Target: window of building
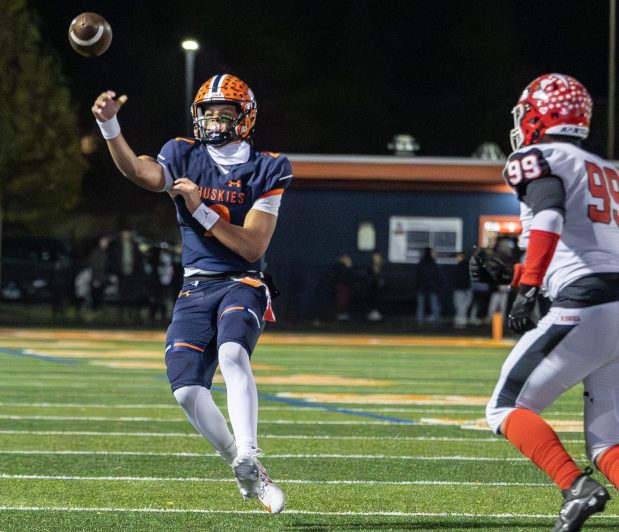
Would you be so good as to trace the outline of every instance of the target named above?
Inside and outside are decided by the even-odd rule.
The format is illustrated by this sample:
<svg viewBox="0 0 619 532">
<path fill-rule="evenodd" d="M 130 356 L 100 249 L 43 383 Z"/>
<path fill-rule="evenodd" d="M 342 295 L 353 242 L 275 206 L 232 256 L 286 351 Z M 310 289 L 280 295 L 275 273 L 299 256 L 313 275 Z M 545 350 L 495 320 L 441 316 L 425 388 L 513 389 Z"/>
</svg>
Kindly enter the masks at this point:
<svg viewBox="0 0 619 532">
<path fill-rule="evenodd" d="M 481 247 L 493 247 L 499 237 L 506 236 L 518 237 L 522 230 L 520 219 L 518 215 L 481 215 L 479 218 L 479 238 L 478 245 Z"/>
<path fill-rule="evenodd" d="M 361 222 L 358 227 L 357 240 L 357 247 L 359 251 L 374 251 L 376 246 L 376 234 L 374 224 L 370 222 Z"/>
<path fill-rule="evenodd" d="M 389 261 L 399 263 L 417 263 L 421 258 L 424 248 L 429 247 L 434 249 L 437 255 L 437 263 L 454 264 L 456 253 L 462 249 L 462 230 L 463 224 L 461 218 L 408 217 L 398 216 L 392 216 L 390 220 L 389 251 Z"/>
</svg>

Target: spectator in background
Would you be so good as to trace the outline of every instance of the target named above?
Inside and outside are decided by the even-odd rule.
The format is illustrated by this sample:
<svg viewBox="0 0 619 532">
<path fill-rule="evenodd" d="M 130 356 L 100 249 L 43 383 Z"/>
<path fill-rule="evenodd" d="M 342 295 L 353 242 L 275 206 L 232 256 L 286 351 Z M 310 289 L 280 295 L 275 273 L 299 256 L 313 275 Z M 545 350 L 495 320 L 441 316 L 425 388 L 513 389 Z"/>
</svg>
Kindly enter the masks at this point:
<svg viewBox="0 0 619 532">
<path fill-rule="evenodd" d="M 380 300 L 381 292 L 385 284 L 383 273 L 384 259 L 380 253 L 373 253 L 370 265 L 367 271 L 367 294 L 366 307 L 368 311 L 366 317 L 370 321 L 380 321 L 384 318 L 380 310 Z"/>
<path fill-rule="evenodd" d="M 336 318 L 339 321 L 347 321 L 351 319 L 350 310 L 351 291 L 352 279 L 352 269 L 353 265 L 351 257 L 344 253 L 339 255 L 333 268 L 332 277 L 333 294 L 335 306 Z"/>
<path fill-rule="evenodd" d="M 487 320 L 489 301 L 491 293 L 491 288 L 488 284 L 472 281 L 472 302 L 469 315 L 469 323 L 473 325 L 480 325 Z"/>
<path fill-rule="evenodd" d="M 159 248 L 153 245 L 141 244 L 139 247 L 142 254 L 141 258 L 142 260 L 143 280 L 141 283 L 146 290 L 141 295 L 141 303 L 146 305 L 148 312 L 148 321 L 153 324 L 159 310 L 159 299 L 160 285 L 158 268 L 159 254 Z"/>
<path fill-rule="evenodd" d="M 176 294 L 180 288 L 180 284 L 176 286 L 174 283 L 175 271 L 172 252 L 171 254 L 169 247 L 166 243 L 162 243 L 158 251 L 157 260 L 157 276 L 158 278 L 156 299 L 157 303 L 157 313 L 162 319 L 166 320 L 171 317 Z"/>
<path fill-rule="evenodd" d="M 91 271 L 91 276 L 90 283 L 91 287 L 90 294 L 91 305 L 93 310 L 97 310 L 101 308 L 104 294 L 107 283 L 108 267 L 108 249 L 110 241 L 109 237 L 101 237 L 96 246 L 91 252 L 87 261 L 87 266 Z"/>
<path fill-rule="evenodd" d="M 472 289 L 472 302 L 469 313 L 469 323 L 473 325 L 481 325 L 488 315 L 488 308 L 491 291 L 491 286 L 484 282 L 472 281 L 471 285 Z M 481 248 L 474 248 L 473 255 L 474 258 L 481 250 Z"/>
<path fill-rule="evenodd" d="M 469 272 L 468 261 L 464 252 L 459 252 L 456 258 L 457 262 L 455 270 L 454 281 L 453 302 L 455 310 L 454 321 L 454 327 L 460 329 L 466 328 L 467 322 L 467 316 L 469 307 L 473 299 L 473 294 Z"/>
<path fill-rule="evenodd" d="M 76 316 L 79 322 L 80 321 L 86 318 L 85 313 L 86 309 L 92 306 L 92 269 L 87 266 L 79 270 L 74 280 L 74 295 L 76 312 Z"/>
<path fill-rule="evenodd" d="M 118 278 L 118 299 L 121 306 L 121 318 L 125 320 L 134 318 L 131 307 L 134 306 L 139 298 L 139 280 L 143 273 L 142 260 L 142 256 L 131 230 L 122 230 L 117 239 L 111 240 L 109 247 L 109 265 L 110 271 Z"/>
<path fill-rule="evenodd" d="M 503 321 L 505 319 L 506 315 L 510 289 L 510 285 L 499 285 L 492 288 L 489 299 L 487 315 L 485 321 L 486 323 L 490 323 L 494 314 L 496 313 L 500 313 Z"/>
<path fill-rule="evenodd" d="M 435 259 L 435 252 L 431 247 L 425 247 L 421 261 L 417 265 L 416 273 L 417 287 L 417 323 L 423 323 L 426 318 L 426 304 L 429 304 L 430 314 L 427 321 L 439 321 L 441 311 L 439 297 L 440 275 L 438 266 Z"/>
<path fill-rule="evenodd" d="M 494 313 L 500 313 L 504 320 L 506 316 L 510 290 L 510 284 L 492 285 L 489 301 L 486 321 L 489 323 Z M 520 255 L 517 245 L 517 240 L 513 237 L 500 236 L 496 241 L 492 249 L 492 253 L 506 265 L 511 266 L 518 262 Z"/>
</svg>

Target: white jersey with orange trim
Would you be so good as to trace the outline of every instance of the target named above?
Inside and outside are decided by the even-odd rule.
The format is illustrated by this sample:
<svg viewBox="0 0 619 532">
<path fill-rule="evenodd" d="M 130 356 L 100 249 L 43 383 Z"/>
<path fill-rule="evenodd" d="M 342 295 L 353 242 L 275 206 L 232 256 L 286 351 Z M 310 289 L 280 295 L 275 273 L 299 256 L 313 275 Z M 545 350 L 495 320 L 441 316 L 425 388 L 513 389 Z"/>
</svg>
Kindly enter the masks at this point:
<svg viewBox="0 0 619 532">
<path fill-rule="evenodd" d="M 229 223 L 242 226 L 250 209 L 254 208 L 276 215 L 279 203 L 272 201 L 273 197 L 282 195 L 292 181 L 291 165 L 284 155 L 268 152 L 257 152 L 246 143 L 241 143 L 242 150 L 246 152 L 240 162 L 231 155 L 228 159 L 233 164 L 227 165 L 221 164 L 227 157 L 216 160 L 205 145 L 192 139 L 179 138 L 166 142 L 156 159 L 164 169 L 168 188 L 177 178 L 186 177 L 196 184 L 203 202 Z M 183 242 L 182 262 L 186 272 L 229 272 L 262 271 L 263 259 L 249 262 L 223 245 L 199 224 L 189 212 L 182 197 L 178 195 L 175 199 L 178 222 Z"/>
<path fill-rule="evenodd" d="M 619 172 L 611 163 L 571 143 L 553 142 L 524 147 L 512 153 L 508 159 L 503 174 L 507 182 L 522 198 L 528 181 L 553 176 L 562 179 L 565 191 L 565 218 L 562 233 L 555 252 L 544 279 L 543 288 L 551 299 L 555 298 L 560 290 L 575 280 L 593 273 L 619 272 Z M 520 244 L 526 246 L 532 214 L 531 209 L 522 202 L 521 215 L 523 230 Z"/>
</svg>

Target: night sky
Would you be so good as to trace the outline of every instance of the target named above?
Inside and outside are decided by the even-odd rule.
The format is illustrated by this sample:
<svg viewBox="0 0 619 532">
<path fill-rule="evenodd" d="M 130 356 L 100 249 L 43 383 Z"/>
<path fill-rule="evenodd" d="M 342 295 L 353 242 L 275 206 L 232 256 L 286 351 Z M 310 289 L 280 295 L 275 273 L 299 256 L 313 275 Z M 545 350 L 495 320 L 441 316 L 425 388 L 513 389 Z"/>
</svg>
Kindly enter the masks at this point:
<svg viewBox="0 0 619 532">
<path fill-rule="evenodd" d="M 184 55 L 179 42 L 188 35 L 198 39 L 202 47 L 195 61 L 195 89 L 213 74 L 224 72 L 238 75 L 252 87 L 259 103 L 256 142 L 258 148 L 289 153 L 388 154 L 387 144 L 395 133 L 412 133 L 421 146 L 419 156 L 469 156 L 482 141 L 496 141 L 505 153 L 509 150 L 510 111 L 523 87 L 536 76 L 553 70 L 573 75 L 586 85 L 594 98 L 593 132 L 588 147 L 603 154 L 606 143 L 608 32 L 608 1 L 553 0 L 533 1 L 488 0 L 286 1 L 123 1 L 31 0 L 30 5 L 39 13 L 44 41 L 59 55 L 85 132 L 94 127 L 90 107 L 97 94 L 108 87 L 130 97 L 120 116 L 124 134 L 137 152 L 155 155 L 167 139 L 185 134 Z M 70 21 L 82 11 L 95 11 L 106 17 L 115 32 L 110 49 L 100 58 L 82 58 L 69 47 L 67 32 Z"/>
</svg>

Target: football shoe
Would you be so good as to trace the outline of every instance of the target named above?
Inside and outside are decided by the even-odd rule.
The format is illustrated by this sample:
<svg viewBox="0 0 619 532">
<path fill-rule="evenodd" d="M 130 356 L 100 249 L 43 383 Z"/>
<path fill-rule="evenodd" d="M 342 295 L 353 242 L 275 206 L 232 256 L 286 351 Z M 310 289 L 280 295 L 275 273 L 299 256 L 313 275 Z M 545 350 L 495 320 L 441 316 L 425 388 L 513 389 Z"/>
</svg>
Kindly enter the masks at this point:
<svg viewBox="0 0 619 532">
<path fill-rule="evenodd" d="M 259 460 L 253 456 L 243 455 L 239 455 L 235 460 L 232 467 L 237 481 L 237 484 L 244 500 L 257 499 L 266 510 L 271 513 L 279 513 L 285 508 L 285 495 L 281 488 L 270 478 L 266 470 Z"/>
<path fill-rule="evenodd" d="M 557 521 L 552 532 L 573 532 L 580 531 L 582 526 L 591 515 L 604 510 L 606 503 L 610 498 L 609 494 L 605 487 L 589 476 L 592 470 L 588 469 L 574 481 L 570 487 L 563 492 L 564 496 L 564 502 Z"/>
</svg>

